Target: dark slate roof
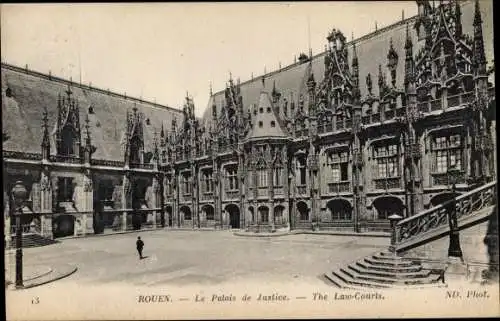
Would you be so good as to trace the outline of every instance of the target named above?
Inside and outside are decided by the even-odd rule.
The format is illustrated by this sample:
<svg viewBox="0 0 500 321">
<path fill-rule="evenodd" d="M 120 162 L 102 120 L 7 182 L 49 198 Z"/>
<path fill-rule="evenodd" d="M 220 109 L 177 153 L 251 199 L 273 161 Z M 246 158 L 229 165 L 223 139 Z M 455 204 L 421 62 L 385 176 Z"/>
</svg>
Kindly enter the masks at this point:
<svg viewBox="0 0 500 321">
<path fill-rule="evenodd" d="M 285 138 L 287 137 L 285 129 L 283 129 L 281 124 L 278 120 L 278 116 L 276 115 L 276 111 L 273 107 L 268 92 L 261 91 L 260 95 L 259 102 L 257 109 L 257 113 L 254 118 L 252 122 L 252 127 L 247 136 L 247 139 L 251 140 L 265 137 L 280 138 Z M 274 126 L 271 126 L 273 122 Z"/>
<path fill-rule="evenodd" d="M 154 131 L 159 134 L 163 122 L 165 129 L 170 128 L 172 117 L 182 118 L 182 114 L 180 110 L 154 103 L 75 83 L 59 78 L 12 66 L 3 63 L 1 67 L 2 85 L 2 122 L 3 130 L 10 138 L 3 143 L 3 149 L 7 150 L 37 153 L 41 153 L 43 109 L 47 108 L 49 123 L 49 131 L 53 132 L 57 118 L 57 100 L 59 94 L 64 95 L 69 85 L 80 108 L 80 124 L 83 144 L 85 120 L 88 113 L 89 106 L 93 106 L 94 114 L 89 115 L 92 144 L 97 148 L 93 156 L 96 159 L 123 161 L 123 154 L 120 143 L 125 131 L 127 111 L 136 106 L 139 112 L 144 113 L 144 119 L 150 118 L 150 125 L 144 125 L 144 148 L 145 152 L 152 150 Z M 54 139 L 52 139 L 51 154 L 55 153 Z M 8 87 L 11 92 L 11 97 L 7 97 L 6 92 Z"/>
<path fill-rule="evenodd" d="M 367 96 L 366 79 L 367 74 L 371 73 L 373 85 L 372 93 L 378 96 L 378 65 L 382 65 L 383 71 L 387 72 L 387 79 L 390 79 L 387 68 L 387 56 L 389 49 L 390 39 L 393 38 L 393 45 L 399 57 L 397 68 L 396 86 L 402 89 L 404 80 L 404 66 L 405 52 L 404 48 L 406 37 L 406 27 L 408 23 L 413 45 L 413 53 L 416 54 L 423 44 L 423 41 L 418 41 L 416 32 L 413 28 L 415 17 L 411 17 L 371 33 L 348 43 L 349 65 L 351 69 L 353 44 L 355 42 L 359 64 L 359 82 L 362 99 Z M 274 81 L 282 96 L 290 100 L 290 96 L 297 103 L 302 84 L 307 77 L 308 62 L 302 63 L 298 62 L 283 68 L 241 83 L 241 92 L 245 109 L 249 109 L 251 105 L 256 105 L 259 101 L 259 95 L 262 88 L 271 92 Z M 489 65 L 493 59 L 493 6 L 492 1 L 480 1 L 480 5 L 483 23 L 483 33 L 486 57 Z M 462 18 L 463 32 L 473 37 L 473 31 L 474 1 L 467 1 L 462 4 Z M 316 82 L 319 84 L 324 79 L 324 60 L 325 51 L 312 57 L 312 68 Z M 224 92 L 220 91 L 213 94 L 209 99 L 208 106 L 203 115 L 204 120 L 211 123 L 211 107 L 214 99 L 220 114 L 221 102 L 224 98 Z M 490 81 L 494 81 L 492 76 Z M 264 77 L 264 87 L 262 82 Z"/>
</svg>

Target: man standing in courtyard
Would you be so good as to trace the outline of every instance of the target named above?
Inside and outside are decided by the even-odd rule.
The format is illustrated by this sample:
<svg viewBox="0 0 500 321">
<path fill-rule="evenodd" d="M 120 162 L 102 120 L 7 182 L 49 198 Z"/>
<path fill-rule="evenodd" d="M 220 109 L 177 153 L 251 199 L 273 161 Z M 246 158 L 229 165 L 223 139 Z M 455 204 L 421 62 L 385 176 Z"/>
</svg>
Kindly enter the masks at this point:
<svg viewBox="0 0 500 321">
<path fill-rule="evenodd" d="M 141 239 L 139 235 L 136 242 L 136 247 L 139 254 L 139 258 L 142 259 L 143 259 L 142 252 L 144 246 L 144 242 Z"/>
</svg>

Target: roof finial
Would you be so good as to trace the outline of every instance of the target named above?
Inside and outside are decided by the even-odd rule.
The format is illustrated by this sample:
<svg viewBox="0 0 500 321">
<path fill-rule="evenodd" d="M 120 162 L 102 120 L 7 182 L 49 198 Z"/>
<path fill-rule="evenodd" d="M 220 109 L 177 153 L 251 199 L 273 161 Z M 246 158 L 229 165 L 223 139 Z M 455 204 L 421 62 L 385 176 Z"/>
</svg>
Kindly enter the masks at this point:
<svg viewBox="0 0 500 321">
<path fill-rule="evenodd" d="M 213 94 L 212 87 L 212 83 L 210 80 L 209 85 L 210 96 L 214 95 Z"/>
<path fill-rule="evenodd" d="M 354 41 L 354 34 L 352 30 L 351 33 L 351 41 Z"/>
<path fill-rule="evenodd" d="M 378 30 L 377 21 L 375 21 L 375 31 L 377 31 Z"/>
</svg>

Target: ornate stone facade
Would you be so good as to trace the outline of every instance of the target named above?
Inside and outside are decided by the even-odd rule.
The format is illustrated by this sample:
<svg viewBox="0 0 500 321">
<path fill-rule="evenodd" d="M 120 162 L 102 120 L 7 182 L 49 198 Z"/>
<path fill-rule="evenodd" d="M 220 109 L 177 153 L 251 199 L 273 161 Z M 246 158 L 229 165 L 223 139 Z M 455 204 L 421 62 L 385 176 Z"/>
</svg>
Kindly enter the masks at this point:
<svg viewBox="0 0 500 321">
<path fill-rule="evenodd" d="M 328 229 L 358 231 L 389 229 L 388 217 L 395 213 L 407 218 L 451 198 L 451 181 L 456 180 L 458 194 L 494 179 L 496 168 L 496 126 L 494 86 L 488 82 L 488 71 L 482 30 L 483 23 L 478 1 L 473 6 L 473 22 L 462 18 L 462 3 L 451 1 L 432 6 L 429 1 L 417 1 L 419 14 L 398 24 L 404 32 L 383 31 L 376 35 L 381 51 L 365 52 L 371 48 L 361 39 L 347 43 L 342 31 L 334 29 L 329 33 L 325 52 L 315 57 L 305 55 L 301 61 L 276 73 L 243 83 L 230 77 L 225 90 L 211 94 L 206 118 L 195 118 L 193 99 L 187 95 L 182 111 L 154 116 L 129 105 L 123 117 L 107 121 L 121 123 L 122 133 L 101 128 L 93 112 L 100 111 L 98 101 L 84 114 L 70 87 L 57 101 L 57 113 L 42 118 L 41 152 L 4 151 L 8 174 L 13 182 L 21 176 L 29 187 L 36 182 L 44 220 L 53 222 L 48 230 L 56 236 L 158 226 L 194 228 L 239 228 L 254 232 L 296 229 Z M 50 137 L 48 122 L 55 119 L 57 124 Z M 112 136 L 117 147 L 101 145 Z M 456 177 L 450 175 L 449 168 L 458 169 Z M 77 218 L 80 223 L 80 231 L 73 227 Z M 80 118 L 85 120 L 84 130 L 80 130 Z"/>
</svg>

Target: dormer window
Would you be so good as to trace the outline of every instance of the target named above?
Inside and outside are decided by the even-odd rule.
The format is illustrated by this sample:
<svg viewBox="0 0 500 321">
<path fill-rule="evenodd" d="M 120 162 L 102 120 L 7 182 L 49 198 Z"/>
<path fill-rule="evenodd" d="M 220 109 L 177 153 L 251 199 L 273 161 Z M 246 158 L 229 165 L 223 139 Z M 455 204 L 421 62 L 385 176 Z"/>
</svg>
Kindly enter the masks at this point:
<svg viewBox="0 0 500 321">
<path fill-rule="evenodd" d="M 267 113 L 271 113 L 271 107 L 267 107 Z"/>
<path fill-rule="evenodd" d="M 258 124 L 259 128 L 262 128 L 263 126 L 263 122 L 261 121 L 260 120 Z"/>
<path fill-rule="evenodd" d="M 275 127 L 276 123 L 275 125 L 275 121 L 271 121 L 270 123 L 271 127 Z"/>
<path fill-rule="evenodd" d="M 150 120 L 148 117 L 146 120 L 146 125 L 150 125 Z"/>
<path fill-rule="evenodd" d="M 264 113 L 264 109 L 261 107 L 260 109 L 259 107 L 259 112 L 262 113 Z"/>
<path fill-rule="evenodd" d="M 75 146 L 76 140 L 76 134 L 71 126 L 67 125 L 66 125 L 61 132 L 61 141 L 59 147 L 58 154 L 64 156 L 74 156 L 76 150 Z"/>
<path fill-rule="evenodd" d="M 91 104 L 88 108 L 88 114 L 94 114 L 94 110 L 92 105 Z"/>
<path fill-rule="evenodd" d="M 12 90 L 8 87 L 5 92 L 6 96 L 8 97 L 12 97 Z"/>
</svg>

